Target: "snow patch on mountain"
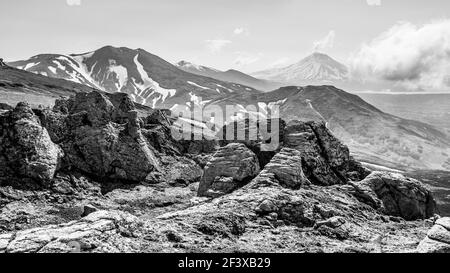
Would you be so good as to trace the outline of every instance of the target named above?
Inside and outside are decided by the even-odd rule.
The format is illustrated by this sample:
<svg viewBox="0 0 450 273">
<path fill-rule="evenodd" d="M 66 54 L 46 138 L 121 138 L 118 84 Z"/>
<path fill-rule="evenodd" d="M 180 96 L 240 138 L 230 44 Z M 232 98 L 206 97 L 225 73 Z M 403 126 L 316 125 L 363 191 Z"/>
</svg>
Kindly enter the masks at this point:
<svg viewBox="0 0 450 273">
<path fill-rule="evenodd" d="M 134 83 L 139 89 L 139 96 L 143 97 L 145 104 L 147 98 L 157 93 L 160 95 L 157 100 L 153 99 L 153 105 L 155 105 L 157 101 L 164 102 L 168 96 L 173 97 L 176 93 L 176 89 L 167 89 L 160 87 L 159 83 L 150 78 L 145 70 L 143 65 L 138 61 L 139 53 L 134 58 L 134 62 L 140 75 L 141 79 L 144 83 L 139 83 L 133 78 Z M 146 96 L 145 95 L 145 91 L 149 90 L 149 89 L 153 91 Z"/>
</svg>

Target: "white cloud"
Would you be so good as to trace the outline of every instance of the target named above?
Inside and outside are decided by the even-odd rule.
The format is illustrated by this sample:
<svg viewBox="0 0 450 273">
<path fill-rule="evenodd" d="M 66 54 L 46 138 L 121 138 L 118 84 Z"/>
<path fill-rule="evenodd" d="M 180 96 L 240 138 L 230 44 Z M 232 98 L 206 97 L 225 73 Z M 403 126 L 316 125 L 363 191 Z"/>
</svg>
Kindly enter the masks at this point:
<svg viewBox="0 0 450 273">
<path fill-rule="evenodd" d="M 233 34 L 236 35 L 241 35 L 243 34 L 248 35 L 250 34 L 248 30 L 248 29 L 241 27 L 237 27 L 239 28 L 234 29 Z"/>
<path fill-rule="evenodd" d="M 81 4 L 81 0 L 66 0 L 66 3 L 70 6 L 80 6 Z"/>
<path fill-rule="evenodd" d="M 367 4 L 370 6 L 381 6 L 381 0 L 366 0 Z"/>
<path fill-rule="evenodd" d="M 238 66 L 243 66 L 251 64 L 256 62 L 260 60 L 263 55 L 262 53 L 257 53 L 257 54 L 245 52 L 236 52 L 237 56 L 238 55 L 236 59 L 234 60 L 234 64 Z"/>
<path fill-rule="evenodd" d="M 419 26 L 406 22 L 400 22 L 376 38 L 368 44 L 363 45 L 357 54 L 352 58 L 351 63 L 352 76 L 367 80 L 383 80 L 393 82 L 409 89 L 420 90 L 431 90 L 433 89 L 442 91 L 450 88 L 450 20 L 446 19 Z"/>
<path fill-rule="evenodd" d="M 333 48 L 334 47 L 334 43 L 335 37 L 336 35 L 334 30 L 331 30 L 325 37 L 320 40 L 314 42 L 313 45 L 314 51 L 321 51 L 329 48 Z"/>
<path fill-rule="evenodd" d="M 214 40 L 207 40 L 205 41 L 207 49 L 212 53 L 217 53 L 221 51 L 224 47 L 232 43 L 230 40 L 216 39 Z"/>
</svg>

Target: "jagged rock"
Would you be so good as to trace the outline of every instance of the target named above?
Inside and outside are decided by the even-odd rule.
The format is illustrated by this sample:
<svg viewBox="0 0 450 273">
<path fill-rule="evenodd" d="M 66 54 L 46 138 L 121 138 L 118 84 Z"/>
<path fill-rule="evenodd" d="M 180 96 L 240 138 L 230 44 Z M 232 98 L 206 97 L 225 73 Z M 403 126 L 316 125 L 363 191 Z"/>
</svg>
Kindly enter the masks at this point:
<svg viewBox="0 0 450 273">
<path fill-rule="evenodd" d="M 14 234 L 4 234 L 0 236 L 0 251 L 10 253 L 65 253 L 74 251 L 71 243 L 76 245 L 79 251 L 95 251 L 100 252 L 104 251 L 113 252 L 127 252 L 132 250 L 129 243 L 125 244 L 124 237 L 129 237 L 128 234 L 132 235 L 139 225 L 139 221 L 136 217 L 124 212 L 116 211 L 97 211 L 80 220 L 58 225 L 52 225 L 20 231 Z"/>
<path fill-rule="evenodd" d="M 400 174 L 383 172 L 374 172 L 361 181 L 354 184 L 360 189 L 356 192 L 360 195 L 365 192 L 365 198 L 360 201 L 373 200 L 368 203 L 383 212 L 390 215 L 399 216 L 407 220 L 411 220 L 428 218 L 433 216 L 436 210 L 436 203 L 430 191 L 425 188 L 420 182 L 414 179 L 406 177 Z"/>
<path fill-rule="evenodd" d="M 155 154 L 147 140 L 141 132 L 141 126 L 143 122 L 139 116 L 131 99 L 125 94 L 107 94 L 95 91 L 90 93 L 81 93 L 66 100 L 57 100 L 53 111 L 45 110 L 40 113 L 42 123 L 49 129 L 51 138 L 64 149 L 65 155 L 63 162 L 65 167 L 74 168 L 100 178 L 109 178 L 133 181 L 143 181 L 151 172 L 159 170 L 159 163 Z"/>
<path fill-rule="evenodd" d="M 275 178 L 278 182 L 282 186 L 294 189 L 298 189 L 304 185 L 308 185 L 311 184 L 303 172 L 302 164 L 302 160 L 301 153 L 296 150 L 288 148 L 283 148 L 279 153 L 275 155 L 269 163 L 265 167 L 261 174 L 262 176 L 267 175 L 267 173 L 273 174 Z"/>
<path fill-rule="evenodd" d="M 245 145 L 237 143 L 232 143 L 218 150 L 207 164 L 201 179 L 198 192 L 199 196 L 213 196 L 213 197 L 231 192 L 234 189 L 244 185 L 257 175 L 260 169 L 256 155 L 245 146 Z"/>
<path fill-rule="evenodd" d="M 360 180 L 370 173 L 366 170 L 350 156 L 349 149 L 336 138 L 331 133 L 323 123 L 315 122 L 290 121 L 285 129 L 284 138 L 284 146 L 295 149 L 301 152 L 304 162 L 303 170 L 310 181 L 315 184 L 322 185 L 326 185 L 341 184 L 345 183 L 351 179 Z"/>
<path fill-rule="evenodd" d="M 5 67 L 6 65 L 6 64 L 2 58 L 0 58 L 0 67 Z"/>
<path fill-rule="evenodd" d="M 425 239 L 421 241 L 416 250 L 417 252 L 422 253 L 450 253 L 450 217 L 444 217 L 438 219 L 433 227 L 429 230 Z"/>
<path fill-rule="evenodd" d="M 27 103 L 19 103 L 14 109 L 0 116 L 0 143 L 0 178 L 6 179 L 12 175 L 31 178 L 40 181 L 47 181 L 52 179 L 59 165 L 59 161 L 63 154 L 59 146 L 53 143 L 46 129 L 42 127 L 39 120 Z"/>
<path fill-rule="evenodd" d="M 267 164 L 268 164 L 274 155 L 281 150 L 284 137 L 284 129 L 286 125 L 285 121 L 281 119 L 251 120 L 247 118 L 225 125 L 216 137 L 220 140 L 219 145 L 224 146 L 230 143 L 242 143 L 244 144 L 257 155 L 261 169 Z M 275 135 L 278 141 L 274 138 L 271 137 Z"/>
</svg>

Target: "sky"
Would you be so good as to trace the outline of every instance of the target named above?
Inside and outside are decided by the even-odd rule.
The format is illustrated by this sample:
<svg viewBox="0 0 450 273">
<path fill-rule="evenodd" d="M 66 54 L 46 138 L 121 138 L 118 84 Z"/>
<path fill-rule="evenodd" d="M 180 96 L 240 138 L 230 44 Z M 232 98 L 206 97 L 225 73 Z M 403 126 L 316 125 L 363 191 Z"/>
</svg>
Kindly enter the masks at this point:
<svg viewBox="0 0 450 273">
<path fill-rule="evenodd" d="M 437 61 L 440 69 L 450 68 L 450 1 L 446 0 L 284 0 L 47 0 L 0 0 L 0 56 L 8 61 L 26 59 L 36 54 L 49 53 L 71 54 L 88 52 L 106 45 L 142 48 L 171 62 L 184 60 L 224 70 L 233 68 L 246 72 L 251 72 L 291 64 L 316 51 L 328 54 L 339 61 L 357 68 L 362 73 L 370 73 L 379 77 L 392 78 L 398 77 L 409 81 L 418 68 L 428 70 Z M 424 81 L 439 77 L 438 84 L 450 79 L 443 71 L 433 71 L 430 75 L 419 80 Z M 395 63 L 396 54 L 407 51 L 412 53 Z M 419 62 L 421 57 L 432 59 L 427 65 Z M 423 40 L 431 37 L 433 41 L 428 45 Z M 410 41 L 418 43 L 411 50 Z M 434 51 L 423 57 L 423 51 Z M 439 53 L 434 52 L 440 43 Z"/>
</svg>

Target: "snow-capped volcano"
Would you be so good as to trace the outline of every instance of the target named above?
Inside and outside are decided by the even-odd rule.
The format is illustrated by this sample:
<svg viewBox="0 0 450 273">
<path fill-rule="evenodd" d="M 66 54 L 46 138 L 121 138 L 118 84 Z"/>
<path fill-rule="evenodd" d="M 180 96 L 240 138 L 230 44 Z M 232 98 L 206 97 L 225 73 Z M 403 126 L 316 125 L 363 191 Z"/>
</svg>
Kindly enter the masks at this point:
<svg viewBox="0 0 450 273">
<path fill-rule="evenodd" d="M 142 49 L 131 49 L 124 47 L 117 48 L 110 45 L 88 53 L 66 55 L 52 54 L 38 55 L 26 60 L 9 63 L 8 65 L 38 74 L 54 78 L 65 79 L 109 92 L 122 92 L 130 94 L 136 102 L 153 107 L 170 107 L 175 104 L 184 104 L 194 98 L 206 101 L 229 94 L 243 92 L 259 92 L 253 88 L 239 84 L 222 81 L 190 73 L 182 70 L 157 56 Z"/>
<path fill-rule="evenodd" d="M 345 65 L 340 63 L 329 56 L 325 54 L 316 52 L 297 63 L 285 67 L 266 70 L 253 73 L 252 76 L 274 81 L 300 85 L 313 83 L 314 84 L 331 84 L 337 81 L 344 81 L 348 79 L 348 69 Z"/>
</svg>

